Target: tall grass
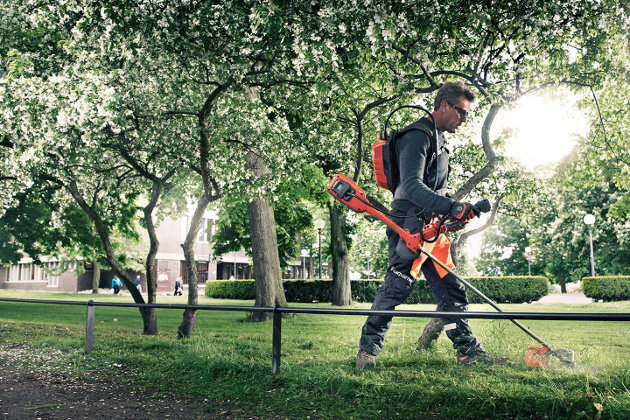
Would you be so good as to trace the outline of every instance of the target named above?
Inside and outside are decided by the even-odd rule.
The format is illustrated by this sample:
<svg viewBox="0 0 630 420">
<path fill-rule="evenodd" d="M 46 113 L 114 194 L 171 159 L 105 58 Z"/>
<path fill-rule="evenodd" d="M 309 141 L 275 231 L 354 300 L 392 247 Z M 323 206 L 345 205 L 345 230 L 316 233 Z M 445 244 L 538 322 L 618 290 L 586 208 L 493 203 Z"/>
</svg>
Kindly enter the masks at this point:
<svg viewBox="0 0 630 420">
<path fill-rule="evenodd" d="M 82 306 L 50 305 L 0 302 L 0 351 L 10 351 L 8 345 L 27 341 L 30 351 L 38 354 L 55 353 L 59 355 L 55 366 L 87 379 L 102 375 L 115 376 L 155 391 L 176 390 L 209 397 L 217 401 L 240 402 L 250 416 L 283 413 L 290 418 L 351 419 L 413 419 L 436 418 L 459 419 L 544 419 L 630 419 L 630 324 L 622 322 L 546 321 L 523 322 L 555 348 L 575 349 L 577 366 L 573 371 L 565 369 L 553 360 L 547 369 L 531 369 L 522 361 L 529 346 L 539 346 L 507 320 L 471 320 L 474 331 L 490 353 L 512 358 L 512 366 L 458 367 L 449 339 L 442 336 L 433 350 L 415 352 L 415 343 L 427 321 L 419 318 L 395 318 L 376 368 L 369 371 L 356 371 L 354 364 L 361 327 L 365 319 L 359 316 L 301 315 L 284 319 L 282 330 L 282 363 L 279 375 L 271 379 L 271 323 L 253 324 L 244 322 L 245 314 L 241 312 L 200 311 L 193 337 L 184 341 L 175 339 L 182 317 L 182 310 L 158 309 L 159 336 L 143 336 L 139 311 L 134 308 L 96 307 L 94 350 L 88 355 L 82 355 L 86 308 Z M 587 312 L 630 312 L 630 302 L 578 305 L 504 305 L 506 311 Z M 129 302 L 131 298 L 109 295 L 57 295 L 1 291 L 0 296 L 38 299 L 89 300 Z M 200 304 L 253 306 L 253 301 L 224 301 L 200 297 Z M 405 305 L 399 309 L 416 310 L 434 310 L 433 305 Z M 185 303 L 185 297 L 162 297 L 159 303 Z M 473 311 L 493 311 L 488 305 L 471 305 Z M 369 304 L 355 304 L 354 308 L 369 309 Z M 331 307 L 326 304 L 294 306 Z"/>
</svg>

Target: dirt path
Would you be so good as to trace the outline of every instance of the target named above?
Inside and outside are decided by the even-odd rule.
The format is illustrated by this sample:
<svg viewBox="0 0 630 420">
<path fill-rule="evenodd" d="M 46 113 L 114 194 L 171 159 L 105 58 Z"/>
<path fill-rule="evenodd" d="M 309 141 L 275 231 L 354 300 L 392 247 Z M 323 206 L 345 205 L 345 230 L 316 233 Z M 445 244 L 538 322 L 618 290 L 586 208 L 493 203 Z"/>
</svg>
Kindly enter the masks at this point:
<svg viewBox="0 0 630 420">
<path fill-rule="evenodd" d="M 84 380 L 68 377 L 62 374 L 53 374 L 35 371 L 25 371 L 19 367 L 15 368 L 0 362 L 0 419 L 85 419 L 94 418 L 117 419 L 185 419 L 205 418 L 209 419 L 228 418 L 229 410 L 220 411 L 203 399 L 184 399 L 176 395 L 140 395 L 137 389 L 132 389 L 108 380 Z"/>
<path fill-rule="evenodd" d="M 273 415 L 262 417 L 248 415 L 246 410 L 241 409 L 238 405 L 216 405 L 208 399 L 197 397 L 188 397 L 176 394 L 143 394 L 141 390 L 124 383 L 119 383 L 110 379 L 86 380 L 61 374 L 53 374 L 30 369 L 0 359 L 0 419 L 22 420 L 29 419 L 90 419 L 94 418 L 111 419 L 277 419 L 285 417 Z"/>
</svg>

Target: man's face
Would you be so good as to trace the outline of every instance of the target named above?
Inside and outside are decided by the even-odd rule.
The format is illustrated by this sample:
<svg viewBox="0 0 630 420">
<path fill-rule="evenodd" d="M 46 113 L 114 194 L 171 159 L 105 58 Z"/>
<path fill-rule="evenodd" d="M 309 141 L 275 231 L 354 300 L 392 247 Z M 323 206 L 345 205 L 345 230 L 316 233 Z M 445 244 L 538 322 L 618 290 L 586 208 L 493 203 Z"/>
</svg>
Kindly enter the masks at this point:
<svg viewBox="0 0 630 420">
<path fill-rule="evenodd" d="M 448 102 L 444 99 L 441 105 L 444 109 L 443 120 L 443 131 L 451 133 L 455 133 L 462 124 L 466 122 L 467 118 L 465 115 L 469 110 L 470 112 L 471 102 L 462 95 L 457 102 Z"/>
</svg>

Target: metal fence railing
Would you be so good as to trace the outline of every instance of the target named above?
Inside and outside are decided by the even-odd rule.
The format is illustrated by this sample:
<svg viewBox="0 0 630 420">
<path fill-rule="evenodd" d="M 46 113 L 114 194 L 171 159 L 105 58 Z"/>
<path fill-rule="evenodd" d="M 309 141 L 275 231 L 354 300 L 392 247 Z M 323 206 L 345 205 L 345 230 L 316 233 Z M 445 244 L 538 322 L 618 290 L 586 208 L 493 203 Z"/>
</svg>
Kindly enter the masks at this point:
<svg viewBox="0 0 630 420">
<path fill-rule="evenodd" d="M 352 315 L 366 316 L 370 315 L 426 318 L 459 317 L 476 319 L 541 320 L 586 321 L 630 321 L 630 313 L 543 313 L 521 312 L 452 312 L 430 311 L 406 311 L 402 310 L 384 311 L 353 309 L 329 309 L 286 307 L 223 306 L 175 304 L 154 304 L 120 303 L 97 302 L 90 300 L 86 302 L 0 298 L 0 301 L 45 304 L 78 305 L 87 307 L 85 343 L 85 354 L 92 352 L 94 337 L 95 306 L 148 308 L 171 309 L 187 309 L 219 311 L 261 312 L 272 313 L 272 378 L 277 375 L 280 368 L 281 344 L 282 314 L 288 313 L 299 314 Z"/>
</svg>

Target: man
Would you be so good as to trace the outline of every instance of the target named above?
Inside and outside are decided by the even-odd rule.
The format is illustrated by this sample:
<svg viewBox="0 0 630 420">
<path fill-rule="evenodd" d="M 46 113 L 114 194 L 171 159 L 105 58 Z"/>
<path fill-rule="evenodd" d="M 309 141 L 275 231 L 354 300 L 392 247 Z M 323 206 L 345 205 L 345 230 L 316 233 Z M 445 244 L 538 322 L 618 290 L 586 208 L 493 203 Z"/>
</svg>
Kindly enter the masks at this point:
<svg viewBox="0 0 630 420">
<path fill-rule="evenodd" d="M 140 294 L 142 294 L 142 290 L 140 274 L 139 276 L 138 274 L 135 280 L 135 285 Z"/>
<path fill-rule="evenodd" d="M 114 291 L 114 294 L 118 294 L 120 290 L 120 285 L 121 287 L 122 283 L 118 278 L 119 277 L 115 276 L 114 277 L 112 281 L 112 287 Z"/>
<path fill-rule="evenodd" d="M 181 276 L 176 279 L 175 286 L 174 296 L 178 296 L 176 295 L 182 296 L 181 280 Z"/>
<path fill-rule="evenodd" d="M 461 222 L 460 227 L 473 217 L 480 214 L 479 208 L 469 203 L 459 203 L 445 195 L 449 171 L 447 142 L 444 132 L 455 133 L 466 120 L 472 104 L 476 98 L 474 93 L 461 82 L 447 82 L 439 90 L 434 101 L 433 117 L 437 126 L 438 140 L 431 139 L 428 134 L 433 132 L 434 122 L 425 116 L 413 125 L 426 128 L 410 130 L 397 139 L 395 144 L 401 183 L 396 187 L 391 212 L 393 221 L 400 226 L 404 226 L 408 215 L 417 215 L 422 212 L 428 220 L 433 214 L 448 215 L 450 220 Z M 399 235 L 388 226 L 387 231 L 389 247 L 389 269 L 374 301 L 372 310 L 392 310 L 408 297 L 421 270 L 436 297 L 439 311 L 468 311 L 468 302 L 464 287 L 455 277 L 422 254 L 416 259 L 399 246 Z M 457 351 L 457 363 L 465 365 L 477 363 L 494 364 L 508 364 L 508 359 L 489 356 L 473 333 L 466 318 L 443 318 L 444 328 L 448 337 Z M 361 369 L 373 368 L 376 364 L 375 359 L 383 347 L 384 337 L 391 324 L 391 316 L 369 316 L 363 326 L 356 366 Z M 424 243 L 424 247 L 449 267 L 454 267 L 450 257 L 450 244 L 445 236 L 441 235 L 435 243 Z"/>
</svg>

